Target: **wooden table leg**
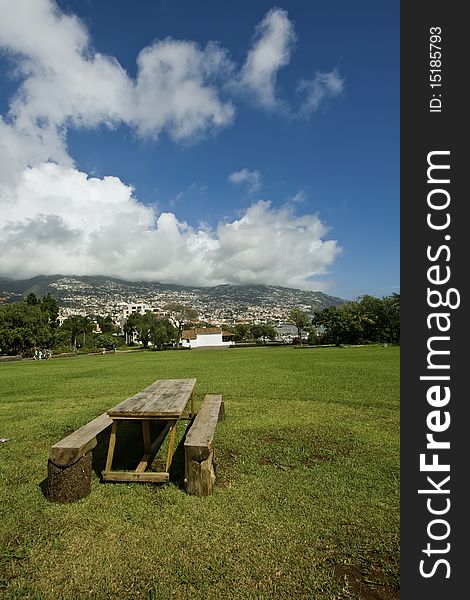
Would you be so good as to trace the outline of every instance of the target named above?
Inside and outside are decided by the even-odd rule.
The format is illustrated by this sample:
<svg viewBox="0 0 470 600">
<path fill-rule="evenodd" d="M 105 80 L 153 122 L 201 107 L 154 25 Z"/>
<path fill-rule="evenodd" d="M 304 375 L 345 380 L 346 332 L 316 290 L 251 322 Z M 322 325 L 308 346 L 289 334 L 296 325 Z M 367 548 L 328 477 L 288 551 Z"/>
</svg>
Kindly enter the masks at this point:
<svg viewBox="0 0 470 600">
<path fill-rule="evenodd" d="M 151 444 L 150 429 L 150 425 L 148 420 L 143 420 L 142 423 L 143 440 L 144 444 L 144 453 L 146 454 L 150 454 L 151 452 Z"/>
<path fill-rule="evenodd" d="M 116 441 L 116 433 L 118 425 L 118 421 L 113 419 L 112 425 L 107 456 L 105 471 L 111 471 Z"/>
<path fill-rule="evenodd" d="M 167 458 L 165 471 L 168 472 L 171 465 L 172 460 L 173 456 L 173 451 L 175 439 L 176 429 L 176 421 L 173 421 L 170 427 L 169 440 Z"/>
</svg>

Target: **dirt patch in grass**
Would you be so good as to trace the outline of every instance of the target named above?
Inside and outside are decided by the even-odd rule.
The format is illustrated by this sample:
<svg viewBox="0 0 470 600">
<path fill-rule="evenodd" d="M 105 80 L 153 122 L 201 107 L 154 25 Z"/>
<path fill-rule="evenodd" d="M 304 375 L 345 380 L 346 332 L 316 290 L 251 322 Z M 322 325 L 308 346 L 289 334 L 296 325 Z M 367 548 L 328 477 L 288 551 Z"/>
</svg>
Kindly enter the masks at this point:
<svg viewBox="0 0 470 600">
<path fill-rule="evenodd" d="M 332 462 L 362 450 L 354 432 L 346 428 L 333 432 L 326 430 L 313 432 L 309 431 L 284 429 L 285 435 L 267 435 L 261 438 L 261 443 L 265 452 L 257 460 L 258 465 L 273 465 L 284 470 L 292 469 L 300 466 L 312 468 L 320 462 Z"/>
<path fill-rule="evenodd" d="M 237 460 L 241 456 L 241 452 L 228 449 L 220 453 L 215 452 L 215 466 L 217 478 L 218 478 L 217 485 L 223 489 L 228 489 L 232 486 L 231 480 L 232 470 Z"/>
<path fill-rule="evenodd" d="M 400 591 L 395 582 L 393 576 L 382 567 L 378 565 L 371 565 L 366 571 L 362 569 L 361 565 L 347 564 L 335 564 L 333 568 L 335 576 L 342 583 L 346 585 L 349 590 L 358 595 L 364 600 L 400 600 Z"/>
<path fill-rule="evenodd" d="M 273 436 L 270 435 L 263 438 L 263 442 L 269 444 L 277 444 L 283 441 L 283 440 L 281 437 Z"/>
<path fill-rule="evenodd" d="M 229 450 L 225 450 L 225 451 L 221 453 L 216 455 L 217 461 L 217 463 L 223 463 L 228 465 L 232 465 L 241 455 L 241 453 L 237 451 Z"/>
</svg>

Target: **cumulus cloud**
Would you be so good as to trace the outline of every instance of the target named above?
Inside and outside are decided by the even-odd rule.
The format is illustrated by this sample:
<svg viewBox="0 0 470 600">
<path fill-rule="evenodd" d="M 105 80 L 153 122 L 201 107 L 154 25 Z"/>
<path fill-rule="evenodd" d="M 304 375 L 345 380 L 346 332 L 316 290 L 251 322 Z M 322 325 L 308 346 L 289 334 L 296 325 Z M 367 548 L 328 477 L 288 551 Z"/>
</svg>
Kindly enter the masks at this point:
<svg viewBox="0 0 470 600">
<path fill-rule="evenodd" d="M 286 10 L 272 8 L 257 27 L 252 46 L 247 55 L 246 60 L 237 79 L 233 82 L 232 87 L 248 94 L 262 107 L 270 110 L 284 108 L 284 103 L 277 97 L 276 88 L 277 71 L 289 63 L 296 36 L 293 25 L 289 19 Z"/>
<path fill-rule="evenodd" d="M 50 160 L 66 165 L 71 165 L 73 162 L 66 152 L 64 133 L 53 127 L 45 126 L 36 130 L 26 129 L 21 129 L 14 124 L 5 122 L 0 115 L 0 193 L 7 193 L 10 186 L 17 183 L 22 175 L 23 170 L 29 165 L 37 165 Z"/>
<path fill-rule="evenodd" d="M 295 39 L 294 27 L 284 10 L 272 9 L 257 27 L 253 44 L 241 69 L 233 64 L 226 49 L 211 41 L 204 48 L 194 42 L 169 39 L 157 40 L 138 54 L 136 76 L 131 78 L 115 58 L 95 51 L 87 29 L 76 16 L 63 14 L 52 0 L 17 0 L 13 3 L 0 1 L 0 47 L 7 53 L 18 88 L 6 116 L 0 118 L 0 274 L 14 278 L 53 273 L 109 275 L 126 278 L 203 285 L 255 282 L 320 288 L 310 278 L 326 273 L 340 250 L 336 240 L 324 240 L 327 230 L 316 215 L 297 216 L 289 207 L 275 208 L 267 201 L 252 204 L 240 217 L 214 227 L 189 225 L 170 212 L 157 214 L 154 208 L 139 203 L 132 188 L 117 177 L 94 178 L 77 170 L 67 148 L 67 133 L 70 128 L 116 127 L 125 124 L 141 137 L 157 140 L 164 133 L 177 142 L 193 141 L 215 133 L 234 122 L 236 110 L 228 91 L 245 91 L 264 109 L 288 110 L 277 94 L 277 71 L 289 63 Z M 321 73 L 299 85 L 305 97 L 302 112 L 308 117 L 327 95 L 335 95 L 343 89 L 341 80 Z M 251 194 L 261 189 L 261 174 L 245 168 L 228 176 L 231 183 L 247 185 Z"/>
<path fill-rule="evenodd" d="M 241 68 L 237 70 L 226 49 L 211 41 L 203 49 L 194 42 L 171 39 L 158 40 L 141 51 L 137 58 L 137 73 L 135 79 L 130 77 L 115 58 L 95 51 L 87 29 L 76 16 L 63 14 L 52 0 L 18 0 L 13 3 L 1 2 L 0 7 L 0 45 L 14 61 L 14 74 L 19 82 L 18 90 L 11 102 L 8 121 L 21 141 L 28 138 L 47 161 L 66 157 L 66 130 L 70 127 L 95 127 L 102 124 L 112 127 L 125 123 L 141 136 L 157 139 L 163 131 L 176 141 L 189 141 L 215 133 L 233 123 L 236 111 L 233 101 L 226 96 L 227 90 L 243 92 L 252 97 L 257 105 L 267 109 L 275 109 L 288 115 L 293 112 L 286 101 L 277 97 L 277 72 L 289 63 L 296 38 L 294 27 L 285 10 L 272 8 L 256 28 L 253 43 Z M 344 83 L 335 70 L 329 73 L 317 73 L 313 79 L 300 81 L 298 89 L 305 97 L 300 111 L 303 117 L 312 114 L 325 97 L 339 95 Z"/>
<path fill-rule="evenodd" d="M 262 283 L 309 288 L 320 287 L 307 279 L 327 272 L 340 250 L 336 240 L 323 240 L 328 230 L 316 215 L 295 215 L 290 207 L 275 208 L 267 201 L 260 201 L 251 205 L 239 219 L 221 223 L 216 227 L 194 227 L 177 219 L 173 213 L 165 212 L 157 215 L 154 209 L 140 203 L 134 196 L 132 188 L 115 177 L 91 178 L 73 168 L 48 163 L 40 166 L 27 168 L 18 184 L 9 196 L 0 196 L 0 272 L 5 276 L 14 278 L 29 277 L 40 273 L 49 274 L 58 273 L 84 275 L 100 274 L 130 279 L 139 279 L 199 285 Z"/>
<path fill-rule="evenodd" d="M 238 284 L 261 281 L 265 283 L 305 288 L 314 287 L 318 289 L 319 283 L 306 280 L 315 276 L 327 274 L 329 267 L 341 250 L 336 241 L 332 240 L 322 241 L 328 230 L 316 215 L 306 215 L 296 216 L 290 206 L 274 208 L 269 201 L 259 201 L 248 208 L 241 218 L 232 222 L 219 225 L 217 232 L 219 245 L 214 263 L 214 275 Z"/>
<path fill-rule="evenodd" d="M 19 0 L 13 4 L 1 3 L 0 8 L 0 43 L 16 60 L 16 75 L 21 78 L 21 85 L 11 104 L 9 115 L 17 130 L 40 133 L 44 127 L 95 127 L 100 124 L 112 126 L 125 122 L 141 135 L 157 138 L 163 130 L 176 140 L 186 140 L 215 131 L 232 123 L 236 111 L 230 100 L 222 100 L 216 82 L 219 77 L 226 77 L 232 68 L 227 52 L 211 42 L 202 50 L 196 43 L 169 39 L 157 42 L 141 51 L 137 59 L 138 70 L 136 80 L 131 79 L 116 59 L 94 51 L 87 31 L 77 17 L 61 14 L 55 5 L 48 0 Z"/>
<path fill-rule="evenodd" d="M 237 185 L 242 184 L 247 184 L 250 195 L 260 190 L 262 186 L 261 179 L 261 175 L 258 170 L 250 171 L 246 168 L 244 168 L 239 171 L 231 173 L 228 177 L 228 181 L 233 184 Z"/>
<path fill-rule="evenodd" d="M 227 52 L 214 43 L 210 43 L 202 51 L 195 43 L 175 40 L 169 38 L 144 49 L 136 60 L 139 68 L 135 89 L 134 113 L 131 119 L 140 134 L 156 136 L 162 129 L 166 129 L 172 138 L 179 141 L 204 132 L 211 132 L 231 124 L 235 113 L 234 105 L 229 101 L 221 102 L 216 86 L 208 84 L 211 79 L 226 75 L 231 69 L 231 64 L 227 56 Z"/>
</svg>

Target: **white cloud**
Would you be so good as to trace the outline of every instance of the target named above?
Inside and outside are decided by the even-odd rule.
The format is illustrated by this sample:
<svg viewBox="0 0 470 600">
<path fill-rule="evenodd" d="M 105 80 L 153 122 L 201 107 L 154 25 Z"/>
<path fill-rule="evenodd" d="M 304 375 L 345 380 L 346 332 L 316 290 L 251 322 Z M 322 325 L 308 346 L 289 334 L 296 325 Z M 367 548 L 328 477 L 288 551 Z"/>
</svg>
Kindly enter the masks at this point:
<svg viewBox="0 0 470 600">
<path fill-rule="evenodd" d="M 245 92 L 252 96 L 258 104 L 267 109 L 281 110 L 285 107 L 283 102 L 276 95 L 276 82 L 278 70 L 289 63 L 294 43 L 296 38 L 294 28 L 285 10 L 272 8 L 257 27 L 252 47 L 249 51 L 245 62 L 237 79 L 233 84 L 234 88 Z"/>
<path fill-rule="evenodd" d="M 304 189 L 300 189 L 293 195 L 289 196 L 288 201 L 289 204 L 299 204 L 304 202 L 306 198 L 306 193 Z"/>
<path fill-rule="evenodd" d="M 0 163 L 12 162 L 18 155 L 24 163 L 31 165 L 50 160 L 71 164 L 66 147 L 66 134 L 69 127 L 94 128 L 101 124 L 113 127 L 125 123 L 141 136 L 156 139 L 165 131 L 175 141 L 189 141 L 215 133 L 233 123 L 236 111 L 233 102 L 223 96 L 227 90 L 248 92 L 260 107 L 281 111 L 286 115 L 294 114 L 286 102 L 277 97 L 276 84 L 278 70 L 289 63 L 295 39 L 294 28 L 285 10 L 271 9 L 257 26 L 253 44 L 241 69 L 237 72 L 227 50 L 210 41 L 203 49 L 195 43 L 169 38 L 155 42 L 141 51 L 137 58 L 137 75 L 132 79 L 115 58 L 95 51 L 86 28 L 76 16 L 63 14 L 51 0 L 18 0 L 13 3 L 0 2 L 0 45 L 11 59 L 19 87 L 11 101 L 8 117 L 0 126 L 9 128 L 8 152 L 0 145 Z M 300 81 L 298 90 L 306 96 L 299 113 L 307 117 L 316 110 L 323 98 L 340 94 L 344 80 L 334 71 L 330 73 L 317 73 L 313 79 Z"/>
<path fill-rule="evenodd" d="M 338 96 L 344 90 L 344 81 L 335 70 L 327 73 L 316 73 L 314 77 L 310 80 L 301 80 L 298 85 L 297 92 L 305 94 L 305 98 L 302 104 L 297 116 L 306 117 L 317 111 L 320 105 L 326 98 Z"/>
<path fill-rule="evenodd" d="M 0 0 L 0 47 L 7 52 L 19 85 L 6 118 L 0 117 L 0 274 L 14 278 L 53 273 L 114 275 L 118 277 L 204 285 L 257 282 L 320 288 L 309 279 L 326 272 L 340 250 L 336 241 L 324 241 L 327 230 L 316 215 L 296 216 L 290 208 L 275 209 L 266 201 L 253 204 L 236 220 L 220 224 L 217 228 L 187 225 L 170 212 L 157 215 L 154 208 L 139 203 L 130 187 L 116 177 L 93 178 L 77 170 L 67 150 L 67 132 L 69 128 L 127 125 L 140 136 L 156 139 L 164 132 L 176 141 L 189 141 L 212 134 L 234 122 L 235 106 L 225 96 L 228 81 L 236 81 L 235 87 L 249 91 L 261 107 L 279 110 L 287 106 L 277 97 L 276 80 L 278 70 L 289 62 L 295 35 L 285 10 L 272 9 L 257 27 L 254 43 L 238 76 L 226 50 L 211 41 L 203 48 L 190 41 L 165 39 L 143 49 L 137 58 L 137 76 L 132 79 L 115 58 L 95 52 L 85 26 L 75 17 L 63 14 L 51 0 Z M 299 86 L 306 95 L 304 114 L 312 113 L 324 96 L 340 92 L 337 79 L 320 76 Z M 261 188 L 261 173 L 244 169 L 229 176 L 229 182 L 246 184 L 252 194 Z"/>
<path fill-rule="evenodd" d="M 29 165 L 39 164 L 51 160 L 66 165 L 71 165 L 72 161 L 65 149 L 64 134 L 60 131 L 53 127 L 43 127 L 34 131 L 30 129 L 21 129 L 10 123 L 5 122 L 0 115 L 0 193 L 7 193 L 10 186 L 18 182 L 25 168 Z"/>
<path fill-rule="evenodd" d="M 93 52 L 87 30 L 76 17 L 62 14 L 53 3 L 46 0 L 19 0 L 13 4 L 4 2 L 0 8 L 0 43 L 16 60 L 16 74 L 22 80 L 18 92 L 11 105 L 10 114 L 18 128 L 33 129 L 46 125 L 59 127 L 66 124 L 94 127 L 102 122 L 110 124 L 119 122 L 132 104 L 132 84 L 126 73 L 115 59 Z"/>
<path fill-rule="evenodd" d="M 232 222 L 219 225 L 217 233 L 219 243 L 214 264 L 214 276 L 236 284 L 262 282 L 268 284 L 319 289 L 319 282 L 307 281 L 307 278 L 326 274 L 329 267 L 341 250 L 336 241 L 332 240 L 322 241 L 328 230 L 316 215 L 306 215 L 296 216 L 290 207 L 273 208 L 269 201 L 259 201 L 248 208 L 245 214 L 239 219 Z"/>
<path fill-rule="evenodd" d="M 221 101 L 216 87 L 208 82 L 227 74 L 231 69 L 231 64 L 227 57 L 227 53 L 214 43 L 209 43 L 204 50 L 200 50 L 197 45 L 191 42 L 173 40 L 169 38 L 144 49 L 139 55 L 137 62 L 139 69 L 135 89 L 135 98 L 134 113 L 131 119 L 140 134 L 157 136 L 162 129 L 166 129 L 172 138 L 179 141 L 203 133 L 215 131 L 232 123 L 235 112 L 233 103 Z"/>
<path fill-rule="evenodd" d="M 102 55 L 93 50 L 87 31 L 77 18 L 60 13 L 54 4 L 46 0 L 19 0 L 14 3 L 1 3 L 0 8 L 0 44 L 15 58 L 16 74 L 21 80 L 21 85 L 11 104 L 9 116 L 17 130 L 39 135 L 45 127 L 94 127 L 103 123 L 110 126 L 125 122 L 141 135 L 157 138 L 164 129 L 174 140 L 187 140 L 216 131 L 233 123 L 235 110 L 230 100 L 223 101 L 215 84 L 218 77 L 226 77 L 232 67 L 226 51 L 211 42 L 202 51 L 195 43 L 168 39 L 143 49 L 137 59 L 138 70 L 136 80 L 131 79 L 115 58 Z"/>
<path fill-rule="evenodd" d="M 262 186 L 261 179 L 261 175 L 258 170 L 250 171 L 246 168 L 244 168 L 239 171 L 231 173 L 228 177 L 228 181 L 233 184 L 238 185 L 243 184 L 247 184 L 250 195 L 260 190 Z"/>
<path fill-rule="evenodd" d="M 290 207 L 273 208 L 269 202 L 261 201 L 251 205 L 239 219 L 219 224 L 217 228 L 202 227 L 196 228 L 178 220 L 174 213 L 162 213 L 157 216 L 153 208 L 142 205 L 133 195 L 133 190 L 115 177 L 91 178 L 73 168 L 49 163 L 26 169 L 20 181 L 8 196 L 0 196 L 0 273 L 8 277 L 17 278 L 56 273 L 84 275 L 100 274 L 125 278 L 200 285 L 262 283 L 318 289 L 318 285 L 306 280 L 312 276 L 325 274 L 340 250 L 336 240 L 323 240 L 328 230 L 316 215 L 295 215 Z"/>
</svg>

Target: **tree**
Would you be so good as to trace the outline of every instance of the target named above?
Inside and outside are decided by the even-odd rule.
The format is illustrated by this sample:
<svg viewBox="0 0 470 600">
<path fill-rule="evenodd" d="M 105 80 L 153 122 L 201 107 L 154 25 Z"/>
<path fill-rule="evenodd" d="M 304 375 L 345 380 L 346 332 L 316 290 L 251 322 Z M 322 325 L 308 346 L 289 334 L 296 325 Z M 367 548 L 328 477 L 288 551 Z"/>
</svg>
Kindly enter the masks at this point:
<svg viewBox="0 0 470 600">
<path fill-rule="evenodd" d="M 94 324 L 88 316 L 73 315 L 64 321 L 62 328 L 70 332 L 72 346 L 76 349 L 78 344 L 78 336 L 81 335 L 83 336 L 82 341 L 82 346 L 85 347 L 86 345 L 86 335 L 90 333 L 94 330 Z"/>
<path fill-rule="evenodd" d="M 153 325 L 150 330 L 150 340 L 155 347 L 159 349 L 163 347 L 163 345 L 168 343 L 175 339 L 177 335 L 177 329 L 172 325 L 168 319 L 162 319 L 157 321 Z"/>
<path fill-rule="evenodd" d="M 391 342 L 391 343 L 400 341 L 400 294 L 394 293 L 390 296 L 383 297 L 383 323 L 384 321 L 383 333 L 384 339 Z"/>
<path fill-rule="evenodd" d="M 255 324 L 250 327 L 250 333 L 255 340 L 263 339 L 264 340 L 268 339 L 272 341 L 277 337 L 277 333 L 273 326 L 266 324 Z"/>
<path fill-rule="evenodd" d="M 129 316 L 124 327 L 125 334 L 127 339 L 133 338 L 136 333 L 139 342 L 143 344 L 144 348 L 148 348 L 149 342 L 152 342 L 152 336 L 158 322 L 157 318 L 153 312 L 147 312 L 144 314 L 134 313 Z"/>
<path fill-rule="evenodd" d="M 138 318 L 136 327 L 139 340 L 143 345 L 146 349 L 151 339 L 151 334 L 152 328 L 157 324 L 157 319 L 154 313 L 148 312 L 142 315 L 139 315 L 140 319 Z"/>
<path fill-rule="evenodd" d="M 40 309 L 48 316 L 49 325 L 52 329 L 56 329 L 59 325 L 58 316 L 59 318 L 59 306 L 55 298 L 49 293 L 45 296 L 44 296 L 40 304 Z"/>
<path fill-rule="evenodd" d="M 378 298 L 369 295 L 365 295 L 359 298 L 357 303 L 362 319 L 364 330 L 364 340 L 371 342 L 395 342 L 399 341 L 400 335 L 400 294 L 394 294 L 391 296 L 387 296 L 383 298 Z"/>
<path fill-rule="evenodd" d="M 103 334 L 109 333 L 110 334 L 117 333 L 118 329 L 114 323 L 110 315 L 105 316 L 107 317 L 97 316 L 96 321 L 98 324 L 100 329 Z"/>
<path fill-rule="evenodd" d="M 60 353 L 65 352 L 71 352 L 73 349 L 70 331 L 62 326 L 56 328 L 52 330 L 52 336 L 51 345 L 54 350 Z"/>
<path fill-rule="evenodd" d="M 181 336 L 185 326 L 190 322 L 196 320 L 198 316 L 198 314 L 196 310 L 182 304 L 174 302 L 171 302 L 164 307 L 165 310 L 169 312 L 172 318 L 176 325 L 177 332 L 176 341 L 176 345 L 178 349 L 180 345 Z"/>
<path fill-rule="evenodd" d="M 345 342 L 350 330 L 350 320 L 347 311 L 341 309 L 335 306 L 331 306 L 315 313 L 313 317 L 312 322 L 315 327 L 323 327 L 325 331 L 327 340 L 338 346 Z"/>
<path fill-rule="evenodd" d="M 382 298 L 366 295 L 362 296 L 356 301 L 349 301 L 338 307 L 330 307 L 314 314 L 313 324 L 324 329 L 323 337 L 328 341 L 339 345 L 343 343 L 375 343 L 383 341 L 395 342 L 399 341 L 400 331 L 400 294 L 395 294 Z"/>
<path fill-rule="evenodd" d="M 235 325 L 233 329 L 233 333 L 235 334 L 235 341 L 240 341 L 245 340 L 248 336 L 250 332 L 250 326 L 247 324 L 240 323 Z"/>
<path fill-rule="evenodd" d="M 126 344 L 133 344 L 134 340 L 134 336 L 137 332 L 137 327 L 139 319 L 141 315 L 137 313 L 134 313 L 129 316 L 124 324 L 123 329 L 125 337 Z"/>
<path fill-rule="evenodd" d="M 35 306 L 40 304 L 40 298 L 39 300 L 34 292 L 30 292 L 27 296 L 26 298 L 26 302 L 28 305 Z"/>
<path fill-rule="evenodd" d="M 41 310 L 39 305 L 25 301 L 21 301 L 12 304 L 0 307 L 0 351 L 3 353 L 16 355 L 30 351 L 35 347 L 49 347 L 51 339 L 51 333 L 46 315 Z"/>
<path fill-rule="evenodd" d="M 295 308 L 290 311 L 289 316 L 291 321 L 297 329 L 297 337 L 302 345 L 302 332 L 311 330 L 311 318 L 303 311 L 299 308 Z"/>
<path fill-rule="evenodd" d="M 132 313 L 127 319 L 124 328 L 127 343 L 133 343 L 135 338 L 140 342 L 141 342 L 147 338 L 143 331 L 145 327 L 142 318 L 144 316 L 139 313 Z M 148 344 L 148 338 L 146 342 Z"/>
<path fill-rule="evenodd" d="M 95 325 L 89 316 L 79 316 L 79 333 L 83 336 L 82 340 L 83 340 L 82 346 L 86 348 L 86 335 L 91 333 L 95 330 Z"/>
<path fill-rule="evenodd" d="M 110 350 L 114 349 L 119 346 L 122 346 L 124 343 L 123 339 L 110 333 L 104 333 L 96 335 L 96 343 L 97 347 L 101 348 L 105 348 Z"/>
<path fill-rule="evenodd" d="M 307 343 L 310 345 L 314 345 L 318 343 L 318 335 L 315 329 L 315 328 L 312 327 L 308 334 L 308 336 Z"/>
</svg>

